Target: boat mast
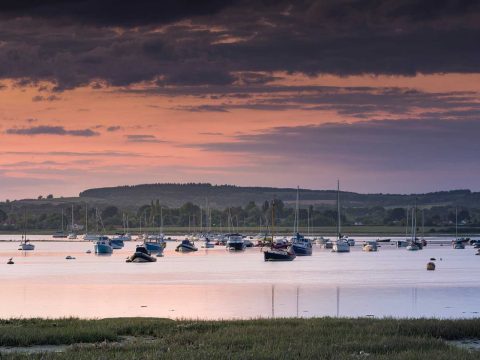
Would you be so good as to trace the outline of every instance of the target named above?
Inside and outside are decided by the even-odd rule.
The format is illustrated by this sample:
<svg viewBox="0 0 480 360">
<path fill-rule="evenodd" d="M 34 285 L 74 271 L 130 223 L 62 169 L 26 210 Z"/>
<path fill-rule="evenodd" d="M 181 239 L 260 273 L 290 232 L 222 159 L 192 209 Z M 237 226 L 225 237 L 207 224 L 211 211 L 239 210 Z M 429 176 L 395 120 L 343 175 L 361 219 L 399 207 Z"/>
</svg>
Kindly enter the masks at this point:
<svg viewBox="0 0 480 360">
<path fill-rule="evenodd" d="M 272 237 L 271 246 L 273 249 L 274 239 L 275 221 L 275 200 L 276 199 L 272 200 L 272 223 L 271 227 Z"/>
<path fill-rule="evenodd" d="M 27 210 L 25 206 L 24 211 L 24 227 L 22 237 L 22 241 L 23 239 L 26 244 L 27 238 Z"/>
<path fill-rule="evenodd" d="M 310 207 L 308 207 L 307 210 L 307 231 L 309 237 L 310 235 Z"/>
<path fill-rule="evenodd" d="M 410 213 L 408 206 L 406 209 L 406 219 L 405 236 L 405 240 L 408 241 L 408 234 L 409 218 L 409 211 Z"/>
<path fill-rule="evenodd" d="M 424 240 L 424 209 L 422 209 L 422 240 Z"/>
<path fill-rule="evenodd" d="M 416 215 L 417 205 L 417 201 L 415 198 L 414 208 L 413 206 L 412 213 L 412 243 L 415 243 L 416 241 Z"/>
<path fill-rule="evenodd" d="M 456 240 L 458 240 L 458 207 L 456 207 Z"/>
<path fill-rule="evenodd" d="M 340 195 L 339 180 L 337 180 L 337 236 L 340 241 L 341 235 L 341 224 L 340 205 Z"/>
<path fill-rule="evenodd" d="M 160 224 L 161 228 L 160 226 L 160 234 L 163 234 L 163 207 L 161 207 L 160 210 L 160 215 L 161 219 Z"/>
<path fill-rule="evenodd" d="M 74 206 L 72 203 L 71 214 L 71 230 L 73 233 L 74 229 Z"/>
<path fill-rule="evenodd" d="M 295 214 L 294 227 L 294 234 L 296 235 L 298 232 L 299 213 L 299 187 L 297 184 L 296 202 Z"/>
</svg>

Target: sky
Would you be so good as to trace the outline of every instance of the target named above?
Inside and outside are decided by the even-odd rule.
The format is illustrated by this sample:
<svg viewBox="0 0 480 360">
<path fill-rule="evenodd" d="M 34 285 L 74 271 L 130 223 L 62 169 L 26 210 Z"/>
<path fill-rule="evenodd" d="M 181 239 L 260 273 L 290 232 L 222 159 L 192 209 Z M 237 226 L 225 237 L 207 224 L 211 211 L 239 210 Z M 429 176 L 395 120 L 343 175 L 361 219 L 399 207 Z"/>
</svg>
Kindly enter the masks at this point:
<svg viewBox="0 0 480 360">
<path fill-rule="evenodd" d="M 42 196 L 74 196 L 86 188 L 164 182 L 207 182 L 225 184 L 333 189 L 338 178 L 344 190 L 368 193 L 415 193 L 456 189 L 480 190 L 480 4 L 472 0 L 212 0 L 118 1 L 110 0 L 4 0 L 0 4 L 0 200 Z"/>
</svg>

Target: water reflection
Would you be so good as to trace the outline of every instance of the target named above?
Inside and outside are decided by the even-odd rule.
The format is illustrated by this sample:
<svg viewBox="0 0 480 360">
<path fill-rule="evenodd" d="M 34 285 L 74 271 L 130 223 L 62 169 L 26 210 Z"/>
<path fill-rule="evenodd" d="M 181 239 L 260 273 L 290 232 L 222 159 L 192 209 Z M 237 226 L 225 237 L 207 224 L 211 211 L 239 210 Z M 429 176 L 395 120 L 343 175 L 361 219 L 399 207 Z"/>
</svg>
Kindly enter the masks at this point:
<svg viewBox="0 0 480 360">
<path fill-rule="evenodd" d="M 15 243 L 0 243 L 0 279 L 4 296 L 0 296 L 0 317 L 57 317 L 74 316 L 88 318 L 143 316 L 178 318 L 233 319 L 268 317 L 312 317 L 317 316 L 358 317 L 436 317 L 449 318 L 478 317 L 478 310 L 480 265 L 472 249 L 456 251 L 446 247 L 430 246 L 421 252 L 412 253 L 404 250 L 383 247 L 377 254 L 367 254 L 356 248 L 342 257 L 316 247 L 312 256 L 299 258 L 290 263 L 265 263 L 258 249 L 249 249 L 241 253 L 231 253 L 222 248 L 202 249 L 192 254 L 179 254 L 174 251 L 175 243 L 169 243 L 164 256 L 155 263 L 127 264 L 124 259 L 134 251 L 136 242 L 127 243 L 124 250 L 115 250 L 113 254 L 104 255 L 86 254 L 86 250 L 94 248 L 90 242 L 39 242 L 34 252 L 18 251 Z M 424 265 L 431 257 L 442 258 L 435 272 L 427 272 Z M 6 258 L 14 257 L 15 265 L 6 265 Z M 65 260 L 66 255 L 74 256 L 76 260 Z"/>
</svg>

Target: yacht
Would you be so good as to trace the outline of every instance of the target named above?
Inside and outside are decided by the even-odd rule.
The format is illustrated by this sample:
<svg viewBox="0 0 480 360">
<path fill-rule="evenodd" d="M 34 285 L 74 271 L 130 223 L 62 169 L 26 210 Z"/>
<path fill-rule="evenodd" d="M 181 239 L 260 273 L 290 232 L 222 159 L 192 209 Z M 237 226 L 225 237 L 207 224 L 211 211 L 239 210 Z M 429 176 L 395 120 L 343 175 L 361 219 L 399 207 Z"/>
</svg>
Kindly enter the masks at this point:
<svg viewBox="0 0 480 360">
<path fill-rule="evenodd" d="M 24 240 L 20 245 L 19 250 L 26 251 L 31 251 L 35 249 L 35 245 L 29 242 L 29 240 Z"/>
<path fill-rule="evenodd" d="M 334 242 L 333 243 L 332 251 L 335 252 L 341 253 L 342 252 L 350 252 L 350 246 L 347 240 L 346 241 L 343 237 L 339 239 L 338 239 Z"/>
<path fill-rule="evenodd" d="M 240 251 L 245 250 L 246 246 L 246 245 L 241 234 L 235 233 L 231 234 L 228 234 L 227 237 L 226 248 L 227 250 Z"/>
<path fill-rule="evenodd" d="M 111 246 L 110 239 L 106 236 L 100 236 L 99 240 L 95 243 L 94 247 L 96 255 L 97 254 L 111 254 L 113 251 L 113 247 Z"/>
<path fill-rule="evenodd" d="M 289 248 L 285 249 L 279 249 L 271 248 L 264 251 L 264 261 L 290 261 L 295 260 L 296 256 L 295 252 L 291 246 Z"/>
<path fill-rule="evenodd" d="M 301 256 L 308 256 L 312 255 L 312 246 L 311 241 L 299 233 L 299 188 L 297 185 L 296 202 L 295 214 L 294 229 L 294 237 L 291 238 L 291 245 L 296 255 Z"/>
<path fill-rule="evenodd" d="M 308 256 L 312 255 L 312 245 L 310 240 L 297 232 L 295 236 L 292 239 L 292 245 L 291 245 L 296 255 L 301 256 Z"/>
<path fill-rule="evenodd" d="M 61 217 L 61 230 L 57 231 L 54 233 L 52 235 L 53 238 L 67 238 L 68 236 L 68 235 L 64 230 L 64 212 L 62 208 Z"/>
<path fill-rule="evenodd" d="M 77 239 L 77 236 L 74 230 L 74 206 L 72 203 L 71 212 L 71 224 L 70 229 L 71 227 L 71 232 L 68 234 L 67 239 L 72 240 Z"/>
<path fill-rule="evenodd" d="M 194 243 L 189 240 L 190 239 L 185 239 L 176 247 L 175 251 L 180 252 L 193 252 L 198 250 L 197 247 L 195 247 Z"/>
<path fill-rule="evenodd" d="M 207 238 L 206 236 L 204 245 L 202 245 L 202 248 L 214 248 L 215 244 L 211 241 L 210 240 L 208 236 Z"/>
<path fill-rule="evenodd" d="M 341 232 L 341 224 L 340 201 L 340 196 L 339 179 L 337 182 L 337 240 L 333 242 L 333 244 L 332 251 L 335 252 L 339 253 L 350 252 L 350 244 L 348 241 L 348 237 L 342 235 Z"/>
<path fill-rule="evenodd" d="M 163 253 L 164 248 L 166 247 L 166 243 L 164 239 L 164 235 L 163 234 L 160 234 L 156 235 L 151 235 L 147 236 L 146 240 L 144 240 L 144 245 L 147 250 L 151 252 L 162 253 Z"/>
<path fill-rule="evenodd" d="M 362 250 L 366 252 L 375 252 L 378 250 L 378 246 L 377 241 L 373 240 L 371 241 L 365 241 L 363 245 Z"/>
<path fill-rule="evenodd" d="M 455 225 L 456 223 L 455 232 L 455 240 L 452 241 L 452 247 L 455 249 L 465 249 L 465 242 L 467 242 L 467 240 L 463 238 L 458 238 L 458 208 L 456 208 L 456 214 L 455 212 L 456 220 Z"/>
<path fill-rule="evenodd" d="M 271 228 L 272 234 L 272 240 L 270 248 L 263 251 L 264 257 L 264 261 L 290 261 L 295 260 L 296 256 L 295 252 L 291 246 L 287 248 L 275 248 L 273 240 L 275 238 L 274 233 L 274 229 L 275 221 L 274 223 L 275 215 L 275 201 L 272 201 L 272 230 Z"/>
<path fill-rule="evenodd" d="M 412 210 L 412 224 L 411 222 L 412 228 L 412 235 L 406 247 L 406 250 L 411 251 L 415 251 L 422 250 L 423 248 L 422 242 L 418 241 L 419 240 L 416 235 L 417 221 L 416 222 L 417 212 L 417 204 L 415 199 L 415 203 L 414 206 Z"/>
<path fill-rule="evenodd" d="M 19 250 L 26 251 L 32 251 L 35 249 L 35 245 L 29 242 L 29 241 L 27 238 L 27 215 L 26 210 L 25 208 L 24 215 L 24 228 L 22 236 L 22 239 L 19 245 Z"/>
</svg>

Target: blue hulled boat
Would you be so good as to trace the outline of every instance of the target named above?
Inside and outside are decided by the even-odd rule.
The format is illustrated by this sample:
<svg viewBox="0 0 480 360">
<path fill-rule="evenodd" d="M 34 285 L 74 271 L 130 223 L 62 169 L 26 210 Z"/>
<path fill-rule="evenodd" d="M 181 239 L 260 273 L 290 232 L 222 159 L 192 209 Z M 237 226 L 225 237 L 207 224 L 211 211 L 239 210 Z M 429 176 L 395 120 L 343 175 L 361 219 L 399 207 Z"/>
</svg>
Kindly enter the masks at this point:
<svg viewBox="0 0 480 360">
<path fill-rule="evenodd" d="M 94 247 L 96 255 L 97 254 L 110 254 L 113 252 L 113 248 L 109 239 L 107 236 L 101 236 L 99 240 L 95 243 Z"/>
<path fill-rule="evenodd" d="M 301 256 L 308 256 L 312 255 L 312 245 L 310 240 L 304 237 L 304 236 L 297 232 L 295 236 L 291 239 L 292 245 L 292 247 L 296 255 Z"/>
<path fill-rule="evenodd" d="M 166 247 L 166 243 L 164 240 L 164 236 L 162 235 L 150 235 L 152 236 L 148 236 L 146 240 L 144 241 L 144 245 L 147 250 L 151 252 L 159 253 L 163 253 L 164 248 Z"/>
</svg>

